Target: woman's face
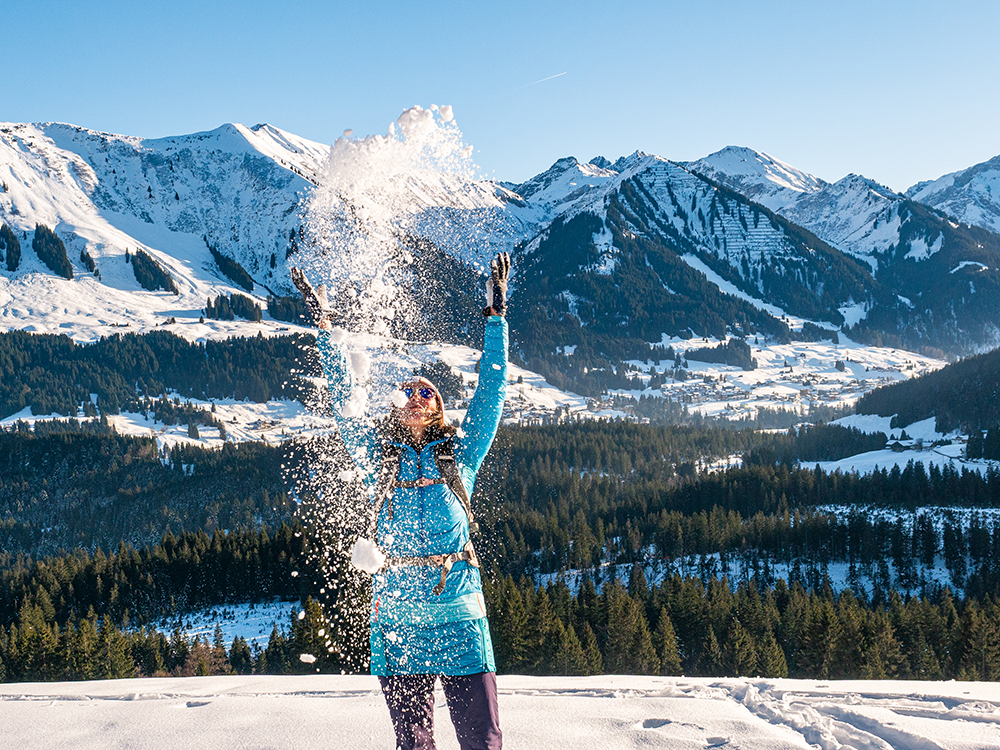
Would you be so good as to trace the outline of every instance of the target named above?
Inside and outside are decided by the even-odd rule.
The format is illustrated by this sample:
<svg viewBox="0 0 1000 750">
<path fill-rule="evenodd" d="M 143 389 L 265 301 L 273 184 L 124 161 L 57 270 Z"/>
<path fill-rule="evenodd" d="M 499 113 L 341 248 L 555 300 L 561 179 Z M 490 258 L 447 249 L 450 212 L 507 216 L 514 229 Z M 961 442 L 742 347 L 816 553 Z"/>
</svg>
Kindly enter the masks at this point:
<svg viewBox="0 0 1000 750">
<path fill-rule="evenodd" d="M 426 381 L 414 381 L 401 384 L 399 390 L 407 398 L 406 403 L 398 408 L 398 415 L 401 423 L 410 427 L 426 427 L 438 421 L 439 415 L 439 410 L 437 393 L 433 386 Z"/>
</svg>

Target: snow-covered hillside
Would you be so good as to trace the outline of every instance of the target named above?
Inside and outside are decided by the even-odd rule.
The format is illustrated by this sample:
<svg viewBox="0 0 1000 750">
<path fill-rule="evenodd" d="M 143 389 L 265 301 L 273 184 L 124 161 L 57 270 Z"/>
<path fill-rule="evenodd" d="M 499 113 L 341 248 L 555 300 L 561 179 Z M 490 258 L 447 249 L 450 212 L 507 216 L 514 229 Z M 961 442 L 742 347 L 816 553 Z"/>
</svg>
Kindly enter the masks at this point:
<svg viewBox="0 0 1000 750">
<path fill-rule="evenodd" d="M 210 132 L 148 140 L 93 131 L 67 124 L 0 124 L 0 222 L 8 223 L 22 243 L 22 261 L 14 273 L 0 263 L 0 328 L 66 333 L 83 340 L 109 334 L 122 325 L 143 331 L 175 318 L 182 325 L 198 319 L 208 297 L 239 291 L 214 262 L 208 244 L 241 264 L 254 280 L 253 297 L 263 305 L 268 293 L 291 294 L 287 258 L 302 240 L 301 231 L 307 192 L 326 175 L 331 148 L 266 125 L 227 124 Z M 480 212 L 503 207 L 496 187 L 434 172 L 415 176 L 406 187 L 413 205 L 427 214 L 417 226 L 437 227 L 442 211 Z M 30 240 L 36 223 L 50 227 L 64 241 L 75 274 L 72 280 L 57 278 L 35 257 Z M 126 261 L 126 250 L 147 252 L 172 276 L 180 294 L 143 291 Z M 207 327 L 177 330 L 187 338 L 246 333 L 245 327 L 208 322 Z M 88 273 L 79 257 L 84 250 L 95 260 L 99 275 Z M 456 231 L 450 250 L 468 248 L 472 241 Z"/>
<path fill-rule="evenodd" d="M 303 223 L 319 182 L 336 202 L 348 195 L 365 199 L 354 207 L 352 233 L 371 238 L 377 211 L 409 211 L 404 231 L 430 239 L 469 266 L 480 267 L 484 256 L 524 240 L 530 256 L 558 218 L 565 222 L 584 212 L 596 214 L 604 226 L 593 238 L 598 260 L 580 268 L 580 274 L 614 275 L 619 253 L 607 218 L 613 202 L 618 231 L 647 236 L 678 256 L 713 286 L 800 331 L 807 322 L 829 329 L 858 323 L 870 309 L 864 272 L 839 266 L 836 284 L 825 276 L 830 265 L 793 224 L 769 219 L 751 204 L 717 188 L 698 174 L 729 185 L 875 266 L 874 255 L 899 241 L 901 197 L 856 175 L 830 185 L 767 154 L 731 147 L 686 166 L 638 151 L 614 162 L 599 157 L 586 164 L 567 157 L 525 184 L 504 186 L 474 178 L 467 162 L 427 161 L 428 147 L 448 146 L 450 158 L 469 158 L 448 108 L 406 110 L 387 136 L 343 137 L 331 149 L 270 126 L 225 125 L 210 132 L 151 140 L 101 133 L 65 124 L 0 124 L 0 217 L 21 238 L 22 258 L 14 273 L 0 262 L 0 328 L 66 334 L 82 342 L 124 331 L 166 329 L 189 340 L 276 334 L 305 330 L 264 316 L 262 323 L 200 319 L 207 298 L 243 291 L 224 275 L 206 246 L 209 242 L 243 265 L 256 282 L 250 295 L 264 307 L 268 293 L 291 293 L 287 266 L 295 261 Z M 818 403 L 846 404 L 880 382 L 881 370 L 908 376 L 940 365 L 899 350 L 870 350 L 848 343 L 838 347 L 819 342 L 788 347 L 762 337 L 755 341 L 759 366 L 752 377 L 693 365 L 691 372 L 703 384 L 691 407 L 710 415 L 748 416 L 761 405 L 805 409 Z M 517 372 L 508 421 L 536 422 L 552 417 L 558 405 L 564 414 L 623 416 L 606 404 L 556 391 L 530 372 Z M 295 407 L 219 404 L 230 424 L 280 424 L 288 431 L 308 430 L 315 421 Z M 75 278 L 68 280 L 51 273 L 30 247 L 35 223 L 50 225 L 66 243 Z M 179 294 L 141 289 L 125 253 L 142 248 L 174 278 Z M 468 375 L 474 354 L 442 343 L 400 359 L 399 369 L 442 358 Z M 905 259 L 922 261 L 941 249 L 941 237 L 910 232 Z M 120 415 L 121 431 L 162 434 L 164 441 L 189 439 L 133 415 Z M 357 344 L 375 359 L 408 347 L 406 342 L 387 340 Z M 628 394 L 692 398 L 693 381 L 686 385 Z M 407 152 L 398 134 L 429 134 Z M 237 428 L 228 432 L 236 438 L 282 433 Z M 984 266 L 962 261 L 952 281 Z M 84 250 L 95 260 L 98 274 L 87 272 L 79 255 Z M 564 342 L 551 357 L 572 356 L 573 343 Z M 671 363 L 638 367 L 652 377 Z M 515 306 L 521 280 L 516 269 L 512 285 Z M 391 205 L 375 205 L 387 192 L 397 196 Z M 665 338 L 673 342 L 676 351 L 685 351 L 685 340 Z M 798 362 L 817 361 L 815 372 Z M 831 384 L 817 389 L 810 378 Z M 864 373 L 850 361 L 866 363 Z"/>
<path fill-rule="evenodd" d="M 945 212 L 959 221 L 1000 233 L 1000 155 L 987 161 L 941 177 L 936 180 L 918 183 L 906 191 L 906 197 Z"/>
<path fill-rule="evenodd" d="M 507 748 L 596 750 L 742 748 L 767 748 L 771 750 L 918 750 L 984 750 L 1000 747 L 1000 688 L 994 683 L 890 681 L 838 681 L 609 676 L 581 677 L 534 677 L 503 675 L 498 677 L 499 720 Z M 194 746 L 225 750 L 289 747 L 333 747 L 344 750 L 392 747 L 394 735 L 376 677 L 335 675 L 293 676 L 253 676 L 133 679 L 97 682 L 0 684 L 0 714 L 8 744 L 27 750 L 63 748 L 77 750 L 164 750 Z M 435 698 L 435 739 L 442 750 L 459 747 L 440 687 Z"/>
<path fill-rule="evenodd" d="M 716 153 L 685 166 L 735 190 L 809 230 L 829 244 L 865 262 L 875 271 L 878 267 L 877 253 L 885 253 L 890 246 L 899 244 L 901 223 L 898 206 L 903 197 L 874 181 L 858 175 L 851 174 L 834 183 L 829 183 L 784 163 L 772 156 L 746 148 L 728 147 Z"/>
<path fill-rule="evenodd" d="M 800 170 L 768 154 L 744 147 L 729 146 L 702 159 L 684 164 L 689 169 L 735 189 L 752 200 L 772 210 L 780 213 L 785 206 L 796 201 L 803 195 L 822 191 L 828 185 L 823 180 Z"/>
</svg>

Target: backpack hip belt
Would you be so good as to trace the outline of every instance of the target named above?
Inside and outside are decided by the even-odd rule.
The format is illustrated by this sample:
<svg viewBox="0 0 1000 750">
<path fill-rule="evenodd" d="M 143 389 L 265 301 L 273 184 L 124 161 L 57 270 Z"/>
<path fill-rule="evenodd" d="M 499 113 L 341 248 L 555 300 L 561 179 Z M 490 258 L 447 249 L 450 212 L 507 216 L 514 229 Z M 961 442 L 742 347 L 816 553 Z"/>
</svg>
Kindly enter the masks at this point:
<svg viewBox="0 0 1000 750">
<path fill-rule="evenodd" d="M 425 556 L 411 556 L 387 557 L 385 565 L 389 567 L 416 566 L 441 567 L 441 579 L 431 592 L 436 596 L 442 595 L 446 584 L 447 576 L 456 562 L 468 562 L 473 568 L 479 568 L 480 564 L 471 540 L 464 547 L 462 551 L 448 554 L 441 554 Z"/>
</svg>

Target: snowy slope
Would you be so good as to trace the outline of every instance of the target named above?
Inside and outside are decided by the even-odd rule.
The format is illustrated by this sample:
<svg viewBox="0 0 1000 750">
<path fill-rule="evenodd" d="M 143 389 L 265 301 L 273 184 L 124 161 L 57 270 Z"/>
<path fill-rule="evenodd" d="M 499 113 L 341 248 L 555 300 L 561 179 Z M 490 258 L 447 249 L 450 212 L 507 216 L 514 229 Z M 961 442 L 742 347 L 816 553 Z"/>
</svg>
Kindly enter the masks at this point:
<svg viewBox="0 0 1000 750">
<path fill-rule="evenodd" d="M 125 325 L 144 330 L 173 318 L 188 322 L 197 319 L 207 297 L 240 290 L 221 274 L 205 243 L 211 243 L 243 266 L 256 281 L 254 293 L 261 304 L 268 293 L 291 294 L 286 257 L 293 233 L 301 228 L 305 201 L 313 185 L 325 177 L 331 148 L 266 125 L 228 124 L 209 132 L 150 140 L 104 133 L 64 124 L 0 124 L 0 198 L 0 220 L 11 226 L 21 241 L 23 261 L 14 274 L 0 263 L 0 327 L 69 333 L 83 341 L 114 332 L 110 328 Z M 426 213 L 413 226 L 441 230 L 441 211 L 465 213 L 499 210 L 504 205 L 493 183 L 470 183 L 452 175 L 425 172 L 414 176 L 407 186 L 413 207 Z M 32 231 L 39 222 L 55 230 L 65 243 L 76 277 L 69 281 L 54 276 L 37 258 L 31 248 Z M 179 296 L 142 290 L 125 260 L 126 250 L 143 249 L 170 273 L 180 290 Z M 189 338 L 247 332 L 243 326 L 208 324 L 208 328 L 188 329 L 181 334 Z M 84 249 L 95 259 L 100 278 L 89 275 L 79 258 Z M 459 253 L 473 243 L 459 231 L 448 249 Z"/>
<path fill-rule="evenodd" d="M 862 260 L 875 269 L 879 266 L 875 255 L 886 251 L 889 246 L 899 242 L 900 219 L 894 207 L 902 198 L 889 189 L 863 177 L 851 174 L 835 183 L 828 183 L 793 167 L 769 155 L 746 148 L 728 147 L 716 153 L 685 166 L 729 187 L 809 230 L 831 245 Z"/>
<path fill-rule="evenodd" d="M 875 271 L 886 259 L 878 257 L 892 250 L 897 257 L 925 260 L 942 248 L 943 232 L 932 227 L 915 235 L 903 231 L 907 213 L 905 205 L 908 198 L 945 211 L 968 223 L 995 229 L 1000 226 L 1000 202 L 992 197 L 991 190 L 1000 188 L 1000 158 L 910 189 L 905 197 L 863 176 L 851 174 L 834 183 L 827 183 L 765 154 L 747 148 L 729 147 L 686 166 L 737 191 L 807 229 L 831 245 L 865 262 Z M 991 226 L 989 217 L 995 215 L 996 224 Z M 938 219 L 942 229 L 945 221 Z"/>
<path fill-rule="evenodd" d="M 614 164 L 623 171 L 560 205 L 559 219 L 568 220 L 586 212 L 603 220 L 603 231 L 595 233 L 593 241 L 602 260 L 596 266 L 588 260 L 581 273 L 611 274 L 617 264 L 618 244 L 612 244 L 612 227 L 620 234 L 645 237 L 676 256 L 699 258 L 723 280 L 762 303 L 789 315 L 841 325 L 843 320 L 838 308 L 868 303 L 871 279 L 865 268 L 781 218 L 775 218 L 758 204 L 714 183 L 682 165 L 657 156 L 636 154 Z M 544 231 L 526 246 L 533 253 L 547 240 Z M 650 306 L 662 307 L 663 300 L 650 301 Z M 797 176 L 798 183 L 808 183 L 807 176 Z M 656 258 L 647 261 L 648 268 L 656 267 Z M 549 235 L 557 230 L 556 222 L 550 225 Z M 661 281 L 669 292 L 669 282 Z"/>
<path fill-rule="evenodd" d="M 513 748 L 596 750 L 742 748 L 767 748 L 771 750 L 880 750 L 891 748 L 950 750 L 983 750 L 1000 747 L 1000 687 L 993 683 L 890 681 L 838 681 L 616 676 L 574 677 L 534 677 L 503 675 L 498 677 L 499 716 L 506 746 Z M 167 750 L 194 746 L 225 750 L 289 747 L 302 748 L 331 747 L 346 750 L 392 747 L 393 737 L 388 713 L 375 676 L 316 675 L 312 676 L 246 676 L 136 679 L 99 682 L 0 684 L 0 716 L 9 745 L 29 750 Z M 459 747 L 440 687 L 435 698 L 435 737 L 441 750 Z"/>
<path fill-rule="evenodd" d="M 597 166 L 591 163 L 581 163 L 572 156 L 557 160 L 552 167 L 513 189 L 526 200 L 532 208 L 539 209 L 542 216 L 551 216 L 564 212 L 577 202 L 596 192 L 604 192 L 597 190 L 619 176 L 616 170 Z"/>
<path fill-rule="evenodd" d="M 821 191 L 827 184 L 822 180 L 798 169 L 768 154 L 744 147 L 729 146 L 702 159 L 684 164 L 690 170 L 733 188 L 750 199 L 780 213 L 783 208 L 803 195 Z"/>
<path fill-rule="evenodd" d="M 987 161 L 931 181 L 919 183 L 908 189 L 905 194 L 909 198 L 945 212 L 959 221 L 1000 233 L 1000 155 Z"/>
</svg>

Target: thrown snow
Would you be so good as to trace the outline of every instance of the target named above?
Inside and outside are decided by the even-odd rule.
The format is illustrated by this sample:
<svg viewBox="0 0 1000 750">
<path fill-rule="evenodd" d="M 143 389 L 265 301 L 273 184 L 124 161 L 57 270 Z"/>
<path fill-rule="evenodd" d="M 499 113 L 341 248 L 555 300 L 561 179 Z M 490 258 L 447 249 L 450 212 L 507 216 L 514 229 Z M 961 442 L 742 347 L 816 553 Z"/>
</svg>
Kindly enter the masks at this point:
<svg viewBox="0 0 1000 750">
<path fill-rule="evenodd" d="M 507 748 L 605 750 L 641 748 L 768 748 L 772 750 L 805 750 L 815 748 L 933 748 L 940 750 L 1000 748 L 997 708 L 1000 703 L 1000 685 L 991 683 L 892 681 L 839 681 L 617 676 L 573 677 L 535 677 L 504 675 L 497 678 L 500 722 Z M 392 747 L 393 739 L 388 713 L 375 676 L 316 675 L 162 678 L 66 683 L 0 684 L 0 719 L 11 747 L 82 750 L 166 750 L 195 746 L 224 750 L 289 747 L 333 747 L 344 750 Z M 435 698 L 435 737 L 441 750 L 454 750 L 458 746 L 440 687 Z"/>
<path fill-rule="evenodd" d="M 351 562 L 354 567 L 361 571 L 374 575 L 382 568 L 386 561 L 386 556 L 378 546 L 371 540 L 364 538 L 359 538 L 355 543 L 351 552 Z"/>
</svg>

